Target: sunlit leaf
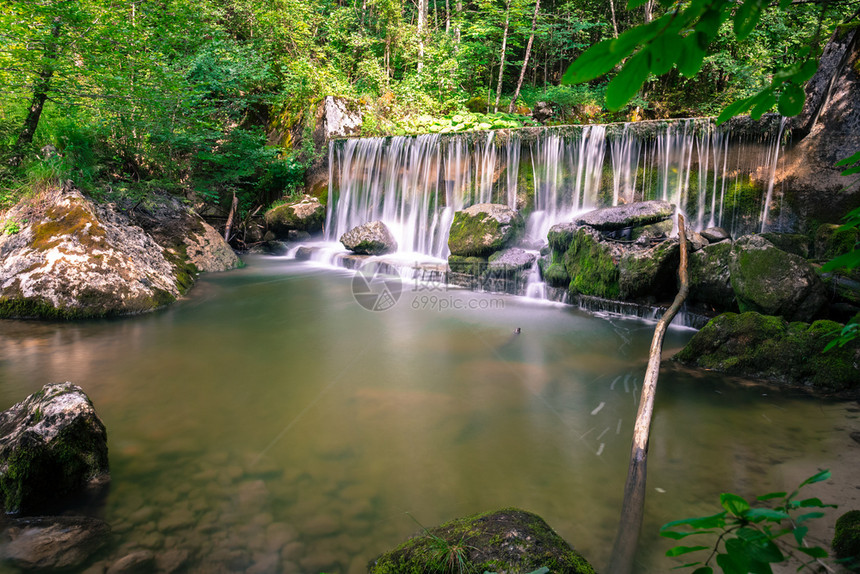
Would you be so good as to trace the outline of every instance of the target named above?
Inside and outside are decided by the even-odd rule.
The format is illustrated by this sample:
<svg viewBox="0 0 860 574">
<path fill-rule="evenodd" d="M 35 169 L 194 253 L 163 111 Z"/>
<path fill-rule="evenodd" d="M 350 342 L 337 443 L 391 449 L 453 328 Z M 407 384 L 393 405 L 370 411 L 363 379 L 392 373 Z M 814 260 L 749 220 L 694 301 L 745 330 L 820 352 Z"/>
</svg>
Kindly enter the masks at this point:
<svg viewBox="0 0 860 574">
<path fill-rule="evenodd" d="M 769 112 L 777 102 L 776 98 L 770 90 L 767 90 L 767 95 L 750 111 L 750 117 L 754 120 L 759 120 L 763 114 Z"/>
<path fill-rule="evenodd" d="M 759 496 L 758 495 L 757 500 L 762 501 L 766 501 L 771 500 L 777 498 L 782 498 L 786 496 L 787 492 L 774 492 Z"/>
<path fill-rule="evenodd" d="M 648 55 L 643 51 L 641 51 L 626 62 L 622 69 L 608 85 L 606 93 L 606 107 L 613 111 L 620 109 L 639 91 L 649 74 L 648 66 L 646 64 Z"/>
<path fill-rule="evenodd" d="M 839 161 L 834 165 L 841 166 L 850 165 L 857 162 L 860 162 L 860 150 L 851 156 L 843 159 Z"/>
<path fill-rule="evenodd" d="M 797 115 L 802 111 L 805 100 L 805 92 L 802 87 L 793 83 L 786 84 L 779 98 L 778 105 L 778 110 L 781 115 L 788 117 Z"/>
<path fill-rule="evenodd" d="M 693 33 L 684 38 L 681 42 L 677 63 L 678 70 L 684 76 L 689 78 L 695 76 L 701 68 L 706 52 L 700 47 L 698 39 L 699 33 Z"/>
<path fill-rule="evenodd" d="M 825 469 L 808 478 L 801 483 L 799 487 L 820 482 L 827 480 L 831 478 L 831 473 L 829 469 Z"/>
<path fill-rule="evenodd" d="M 730 513 L 736 516 L 742 516 L 744 512 L 750 509 L 750 505 L 746 500 L 739 496 L 731 493 L 723 493 L 720 497 L 720 504 Z"/>
<path fill-rule="evenodd" d="M 752 98 L 745 98 L 747 99 L 742 99 L 735 102 L 726 107 L 719 115 L 716 122 L 719 125 L 730 119 L 747 111 L 752 104 L 751 102 Z"/>
<path fill-rule="evenodd" d="M 753 508 L 743 513 L 743 517 L 753 521 L 757 521 L 757 519 L 764 519 L 777 522 L 790 518 L 786 512 L 764 508 Z"/>
</svg>

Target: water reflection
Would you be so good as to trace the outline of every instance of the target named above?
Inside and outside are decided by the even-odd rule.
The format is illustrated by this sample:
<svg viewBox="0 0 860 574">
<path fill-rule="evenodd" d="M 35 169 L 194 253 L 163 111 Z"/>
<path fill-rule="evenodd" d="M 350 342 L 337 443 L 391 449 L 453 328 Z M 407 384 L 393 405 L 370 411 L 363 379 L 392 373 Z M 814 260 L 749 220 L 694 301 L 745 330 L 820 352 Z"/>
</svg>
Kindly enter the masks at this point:
<svg viewBox="0 0 860 574">
<path fill-rule="evenodd" d="M 4 408 L 51 381 L 70 380 L 86 388 L 108 428 L 113 481 L 105 516 L 118 535 L 113 557 L 143 546 L 199 572 L 223 571 L 364 573 L 367 561 L 417 530 L 407 511 L 429 526 L 462 515 L 513 505 L 537 512 L 600 568 L 606 563 L 619 512 L 633 421 L 653 327 L 643 322 L 591 317 L 575 311 L 504 297 L 502 309 L 456 311 L 413 308 L 415 293 L 405 290 L 399 303 L 388 312 L 368 312 L 352 301 L 349 273 L 325 271 L 277 259 L 259 259 L 243 270 L 204 278 L 188 299 L 162 313 L 123 320 L 65 324 L 5 322 L 0 337 L 0 402 Z M 675 564 L 661 555 L 670 544 L 656 537 L 660 523 L 710 511 L 721 490 L 747 495 L 791 487 L 821 466 L 833 467 L 836 480 L 855 480 L 847 430 L 859 430 L 848 406 L 785 396 L 670 366 L 661 376 L 652 435 L 645 523 L 637 572 L 665 572 Z M 666 350 L 680 348 L 691 332 L 673 329 L 667 337 Z M 438 295 L 466 301 L 494 296 L 452 290 Z"/>
</svg>

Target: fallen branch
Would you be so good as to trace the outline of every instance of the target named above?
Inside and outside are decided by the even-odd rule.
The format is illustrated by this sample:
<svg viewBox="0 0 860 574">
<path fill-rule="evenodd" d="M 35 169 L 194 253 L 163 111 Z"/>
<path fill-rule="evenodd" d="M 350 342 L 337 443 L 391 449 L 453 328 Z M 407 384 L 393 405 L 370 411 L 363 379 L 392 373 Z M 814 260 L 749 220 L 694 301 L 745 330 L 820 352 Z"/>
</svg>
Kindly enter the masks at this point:
<svg viewBox="0 0 860 574">
<path fill-rule="evenodd" d="M 238 207 L 238 200 L 234 192 L 231 207 L 226 224 L 224 236 L 224 241 L 229 242 L 230 240 L 230 236 L 234 218 L 236 211 Z"/>
<path fill-rule="evenodd" d="M 689 292 L 687 243 L 684 216 L 678 213 L 678 224 L 680 243 L 680 262 L 679 269 L 680 289 L 673 302 L 660 319 L 655 328 L 649 355 L 649 360 L 643 385 L 634 429 L 633 440 L 620 522 L 608 570 L 613 574 L 627 574 L 631 571 L 643 515 L 647 469 L 647 453 L 655 394 L 662 354 L 663 341 L 667 328 L 682 306 Z"/>
</svg>

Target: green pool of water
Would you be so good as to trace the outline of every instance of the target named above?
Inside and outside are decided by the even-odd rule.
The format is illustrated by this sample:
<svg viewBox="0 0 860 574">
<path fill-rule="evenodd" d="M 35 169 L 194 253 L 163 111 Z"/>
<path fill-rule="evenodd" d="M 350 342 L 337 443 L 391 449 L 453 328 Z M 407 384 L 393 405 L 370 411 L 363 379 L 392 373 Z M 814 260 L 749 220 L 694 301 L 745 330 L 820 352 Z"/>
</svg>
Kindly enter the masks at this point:
<svg viewBox="0 0 860 574">
<path fill-rule="evenodd" d="M 541 305 L 521 298 L 405 285 L 397 303 L 385 312 L 367 311 L 352 298 L 352 272 L 326 270 L 285 259 L 259 257 L 235 272 L 203 277 L 187 298 L 166 311 L 140 317 L 73 324 L 4 321 L 0 333 L 0 407 L 6 408 L 49 382 L 72 380 L 88 392 L 108 429 L 112 483 L 104 508 L 94 510 L 113 526 L 114 542 L 106 561 L 143 546 L 161 555 L 181 556 L 192 572 L 365 573 L 367 561 L 419 530 L 412 517 L 429 527 L 452 518 L 515 505 L 539 514 L 601 570 L 607 564 L 618 520 L 634 418 L 654 325 L 643 321 L 591 316 L 568 307 Z M 791 487 L 821 467 L 832 468 L 835 482 L 850 482 L 850 430 L 859 430 L 854 405 L 812 399 L 667 365 L 660 377 L 651 443 L 646 514 L 636 572 L 663 573 L 679 563 L 662 555 L 672 542 L 658 538 L 659 525 L 673 519 L 715 512 L 719 493 L 728 490 L 747 496 Z M 665 341 L 666 354 L 681 348 L 693 331 L 672 328 Z"/>
</svg>

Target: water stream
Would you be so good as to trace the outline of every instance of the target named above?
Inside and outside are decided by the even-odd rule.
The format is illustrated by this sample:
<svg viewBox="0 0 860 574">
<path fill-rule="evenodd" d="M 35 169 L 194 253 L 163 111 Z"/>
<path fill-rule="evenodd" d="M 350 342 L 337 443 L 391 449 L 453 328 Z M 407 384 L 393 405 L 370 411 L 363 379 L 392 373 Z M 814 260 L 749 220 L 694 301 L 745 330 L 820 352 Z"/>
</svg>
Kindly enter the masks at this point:
<svg viewBox="0 0 860 574">
<path fill-rule="evenodd" d="M 114 558 L 142 546 L 161 556 L 172 550 L 184 552 L 190 572 L 235 572 L 355 574 L 366 571 L 366 562 L 419 530 L 407 512 L 429 527 L 455 517 L 511 505 L 537 512 L 600 569 L 606 565 L 618 518 L 633 423 L 653 322 L 590 315 L 576 309 L 419 283 L 406 283 L 394 308 L 375 313 L 358 306 L 351 293 L 353 274 L 280 258 L 258 257 L 242 270 L 204 277 L 185 300 L 160 313 L 120 320 L 63 324 L 4 321 L 0 333 L 0 408 L 6 408 L 49 382 L 71 380 L 86 388 L 107 426 L 113 482 L 104 509 L 91 509 L 112 524 Z M 716 512 L 719 493 L 728 490 L 747 496 L 791 488 L 821 467 L 832 468 L 835 492 L 809 491 L 829 501 L 838 492 L 844 509 L 858 507 L 856 444 L 848 435 L 860 429 L 856 404 L 823 401 L 668 365 L 661 376 L 652 433 L 645 523 L 635 570 L 642 574 L 663 574 L 680 562 L 662 555 L 672 542 L 656 536 L 660 525 L 668 520 Z M 688 329 L 670 329 L 666 352 L 677 350 L 693 333 Z M 814 535 L 824 543 L 836 514 Z"/>
</svg>

